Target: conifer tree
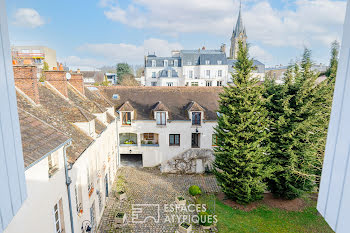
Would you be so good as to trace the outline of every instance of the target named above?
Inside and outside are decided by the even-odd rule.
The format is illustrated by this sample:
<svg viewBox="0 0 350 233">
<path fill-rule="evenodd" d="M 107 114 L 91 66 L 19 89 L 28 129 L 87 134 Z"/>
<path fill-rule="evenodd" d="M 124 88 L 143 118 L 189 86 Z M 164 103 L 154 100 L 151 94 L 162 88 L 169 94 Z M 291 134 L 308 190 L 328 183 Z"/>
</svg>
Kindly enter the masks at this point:
<svg viewBox="0 0 350 233">
<path fill-rule="evenodd" d="M 239 42 L 238 58 L 234 68 L 236 72 L 233 76 L 234 85 L 224 86 L 224 91 L 220 95 L 218 125 L 215 129 L 217 138 L 217 147 L 215 150 L 214 173 L 218 182 L 226 196 L 238 203 L 245 204 L 261 199 L 266 187 L 263 181 L 269 173 L 265 166 L 267 155 L 266 141 L 267 135 L 267 114 L 262 96 L 263 89 L 256 79 L 252 78 L 251 74 L 253 67 L 253 60 L 249 59 L 248 48 Z"/>
<path fill-rule="evenodd" d="M 296 64 L 290 66 L 285 74 L 284 85 L 278 85 L 273 82 L 266 82 L 266 93 L 265 97 L 271 100 L 266 104 L 271 119 L 269 145 L 271 153 L 269 163 L 274 168 L 273 174 L 267 181 L 270 191 L 277 196 L 289 199 L 293 199 L 299 197 L 305 192 L 311 191 L 315 186 L 322 162 L 322 157 L 321 152 L 327 128 L 325 112 L 329 111 L 328 103 L 324 103 L 327 96 L 327 92 L 325 88 L 325 82 L 317 85 L 318 74 L 312 71 L 311 50 L 305 49 L 302 60 L 300 65 Z"/>
<path fill-rule="evenodd" d="M 339 42 L 335 40 L 336 41 L 332 42 L 331 49 L 331 56 L 329 68 L 326 73 L 326 76 L 329 77 L 330 82 L 331 81 L 335 81 L 335 79 L 337 71 L 338 64 L 339 48 Z"/>
</svg>

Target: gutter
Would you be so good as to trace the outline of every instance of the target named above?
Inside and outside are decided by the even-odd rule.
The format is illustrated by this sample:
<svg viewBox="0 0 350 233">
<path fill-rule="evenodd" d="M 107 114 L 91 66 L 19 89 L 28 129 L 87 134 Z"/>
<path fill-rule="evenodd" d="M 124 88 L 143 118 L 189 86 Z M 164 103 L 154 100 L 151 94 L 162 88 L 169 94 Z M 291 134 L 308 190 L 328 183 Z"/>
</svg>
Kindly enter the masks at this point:
<svg viewBox="0 0 350 233">
<path fill-rule="evenodd" d="M 67 190 L 68 200 L 69 207 L 70 217 L 71 233 L 74 233 L 73 213 L 72 207 L 71 194 L 70 189 L 70 185 L 72 182 L 71 178 L 69 176 L 68 171 L 72 169 L 71 165 L 69 168 L 68 163 L 68 162 L 67 158 L 66 153 L 67 148 L 71 146 L 72 142 L 70 140 L 69 143 L 64 146 L 63 152 L 64 158 L 65 174 Z"/>
</svg>

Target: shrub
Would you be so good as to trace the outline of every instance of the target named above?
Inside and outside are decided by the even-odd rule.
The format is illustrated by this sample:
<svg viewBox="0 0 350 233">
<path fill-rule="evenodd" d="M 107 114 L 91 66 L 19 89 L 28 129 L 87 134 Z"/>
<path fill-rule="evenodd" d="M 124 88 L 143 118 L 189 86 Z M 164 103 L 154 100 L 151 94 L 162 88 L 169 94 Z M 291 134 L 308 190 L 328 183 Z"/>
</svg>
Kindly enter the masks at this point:
<svg viewBox="0 0 350 233">
<path fill-rule="evenodd" d="M 214 220 L 213 217 L 213 216 L 206 212 L 201 212 L 198 214 L 199 220 L 199 224 L 203 226 L 208 226 L 212 225 Z"/>
<path fill-rule="evenodd" d="M 201 193 L 201 189 L 196 185 L 192 185 L 189 189 L 189 191 L 190 195 L 195 196 L 200 195 Z"/>
</svg>

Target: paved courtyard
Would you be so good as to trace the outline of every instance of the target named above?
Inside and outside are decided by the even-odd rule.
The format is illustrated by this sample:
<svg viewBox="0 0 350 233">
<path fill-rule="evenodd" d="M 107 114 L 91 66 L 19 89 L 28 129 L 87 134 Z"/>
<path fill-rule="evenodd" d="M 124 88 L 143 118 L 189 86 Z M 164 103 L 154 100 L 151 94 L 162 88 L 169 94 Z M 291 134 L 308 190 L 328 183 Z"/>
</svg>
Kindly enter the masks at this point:
<svg viewBox="0 0 350 233">
<path fill-rule="evenodd" d="M 99 232 L 103 233 L 118 232 L 140 232 L 144 233 L 153 232 L 175 232 L 178 228 L 178 217 L 186 217 L 190 218 L 194 213 L 187 210 L 169 211 L 169 209 L 165 209 L 164 205 L 175 204 L 175 196 L 182 196 L 191 201 L 191 199 L 188 193 L 188 188 L 192 185 L 197 185 L 202 188 L 202 192 L 211 193 L 219 192 L 219 188 L 216 183 L 215 177 L 210 175 L 185 175 L 161 174 L 158 169 L 151 169 L 127 167 L 123 167 L 118 170 L 117 177 L 123 176 L 126 181 L 126 193 L 129 200 L 121 202 L 111 194 L 107 203 L 99 228 Z M 125 212 L 127 216 L 127 223 L 122 225 L 115 224 L 115 215 L 119 212 Z M 136 213 L 135 207 L 142 208 L 142 213 L 134 217 L 134 224 L 131 220 L 131 215 Z M 158 222 L 148 218 L 145 223 L 135 223 L 135 220 L 143 221 L 148 216 L 153 216 L 157 221 L 159 216 Z M 194 226 L 193 232 L 201 232 L 197 226 Z M 155 204 L 147 206 L 138 206 L 138 204 Z M 134 203 L 134 211 L 131 210 Z M 115 189 L 116 183 L 113 187 Z"/>
</svg>

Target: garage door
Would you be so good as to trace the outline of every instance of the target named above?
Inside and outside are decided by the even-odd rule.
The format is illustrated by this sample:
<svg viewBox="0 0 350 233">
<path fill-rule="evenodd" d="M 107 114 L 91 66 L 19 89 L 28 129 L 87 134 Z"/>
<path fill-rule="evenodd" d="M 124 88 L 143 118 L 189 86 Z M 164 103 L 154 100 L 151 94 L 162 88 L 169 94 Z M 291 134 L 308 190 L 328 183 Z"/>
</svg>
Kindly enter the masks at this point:
<svg viewBox="0 0 350 233">
<path fill-rule="evenodd" d="M 122 166 L 137 167 L 143 167 L 142 158 L 142 154 L 121 154 L 121 164 Z"/>
</svg>

